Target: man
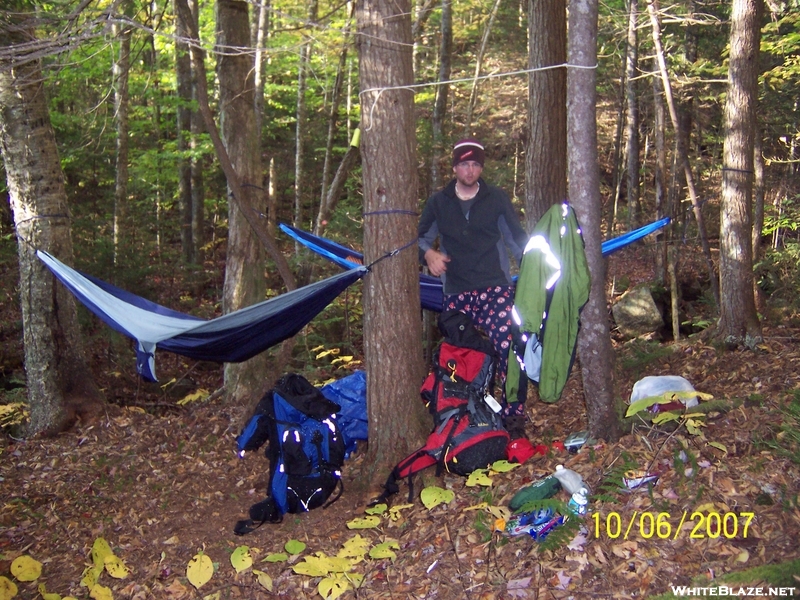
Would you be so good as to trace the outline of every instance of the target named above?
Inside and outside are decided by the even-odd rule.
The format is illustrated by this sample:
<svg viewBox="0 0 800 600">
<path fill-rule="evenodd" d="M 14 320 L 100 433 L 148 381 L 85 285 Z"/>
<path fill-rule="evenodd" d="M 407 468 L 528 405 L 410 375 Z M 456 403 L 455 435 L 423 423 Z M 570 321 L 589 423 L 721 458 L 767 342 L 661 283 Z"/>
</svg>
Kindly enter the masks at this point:
<svg viewBox="0 0 800 600">
<path fill-rule="evenodd" d="M 505 382 L 512 335 L 511 327 L 513 296 L 509 251 L 519 265 L 528 238 L 508 197 L 501 189 L 488 184 L 481 178 L 485 157 L 484 145 L 474 139 L 464 139 L 454 145 L 452 165 L 455 179 L 428 199 L 420 220 L 418 232 L 420 250 L 431 274 L 442 278 L 444 287 L 444 310 L 458 310 L 471 316 L 474 324 L 490 338 L 498 354 L 497 374 L 499 375 L 504 421 L 512 437 L 524 437 L 524 403 L 512 399 L 507 403 L 505 396 Z M 439 241 L 438 250 L 434 247 L 437 237 Z"/>
</svg>

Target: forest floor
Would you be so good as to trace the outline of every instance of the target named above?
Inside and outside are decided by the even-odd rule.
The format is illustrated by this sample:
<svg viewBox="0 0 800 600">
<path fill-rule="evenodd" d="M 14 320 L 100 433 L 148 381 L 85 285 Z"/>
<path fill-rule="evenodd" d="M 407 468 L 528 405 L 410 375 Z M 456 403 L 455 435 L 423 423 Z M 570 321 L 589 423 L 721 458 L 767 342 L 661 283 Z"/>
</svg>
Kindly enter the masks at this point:
<svg viewBox="0 0 800 600">
<path fill-rule="evenodd" d="M 750 568 L 800 559 L 800 467 L 773 447 L 783 445 L 800 455 L 791 437 L 798 429 L 781 429 L 800 399 L 800 327 L 785 319 L 781 325 L 765 325 L 765 342 L 757 351 L 727 350 L 695 338 L 667 345 L 641 340 L 617 344 L 617 391 L 626 399 L 635 381 L 645 375 L 681 375 L 723 405 L 706 416 L 703 438 L 642 423 L 616 443 L 592 442 L 575 455 L 554 450 L 509 472 L 492 475 L 492 487 L 466 487 L 466 479 L 445 474 L 438 483 L 456 493 L 453 501 L 427 510 L 419 500 L 383 518 L 377 529 L 348 529 L 349 521 L 363 516 L 367 495 L 354 492 L 364 455 L 358 452 L 346 464 L 344 494 L 332 507 L 286 518 L 238 538 L 232 528 L 265 493 L 269 465 L 261 453 L 239 460 L 234 451 L 241 413 L 214 400 L 178 406 L 174 400 L 151 400 L 115 370 L 101 364 L 103 386 L 130 403 L 110 404 L 103 422 L 49 439 L 18 440 L 0 436 L 0 576 L 11 578 L 10 563 L 22 554 L 42 562 L 42 575 L 36 582 L 17 582 L 20 598 L 38 598 L 40 583 L 50 592 L 88 599 L 89 591 L 80 585 L 96 538 L 104 538 L 131 572 L 124 580 L 102 573 L 98 583 L 109 588 L 115 599 L 262 598 L 316 598 L 320 577 L 296 574 L 292 568 L 318 552 L 334 557 L 353 536 L 360 535 L 370 546 L 396 539 L 395 559 L 366 558 L 350 569 L 351 576 L 363 578 L 360 587 L 342 597 L 375 599 L 470 598 L 637 598 L 663 594 L 681 585 L 714 590 L 726 573 L 746 572 L 741 586 L 800 590 L 796 567 L 780 583 Z M 561 546 L 547 550 L 529 536 L 510 537 L 492 530 L 493 518 L 480 503 L 503 507 L 520 488 L 552 472 L 561 463 L 581 474 L 594 493 L 582 532 L 575 530 Z M 549 444 L 588 427 L 578 364 L 557 404 L 529 401 L 528 435 L 532 442 Z M 648 261 L 634 250 L 621 252 L 610 262 L 610 275 L 645 280 Z M 212 579 L 197 591 L 187 579 L 187 566 L 201 550 L 216 566 Z M 619 484 L 624 469 L 648 467 L 661 475 L 653 486 L 625 492 Z M 264 561 L 292 539 L 306 543 L 306 549 L 284 562 Z M 254 565 L 238 574 L 230 561 L 236 548 L 247 544 Z M 197 384 L 213 389 L 219 383 L 219 371 L 197 371 Z M 255 569 L 268 575 L 272 593 L 256 580 Z M 405 505 L 408 489 L 402 488 L 393 505 Z M 661 529 L 652 530 L 661 513 Z"/>
</svg>

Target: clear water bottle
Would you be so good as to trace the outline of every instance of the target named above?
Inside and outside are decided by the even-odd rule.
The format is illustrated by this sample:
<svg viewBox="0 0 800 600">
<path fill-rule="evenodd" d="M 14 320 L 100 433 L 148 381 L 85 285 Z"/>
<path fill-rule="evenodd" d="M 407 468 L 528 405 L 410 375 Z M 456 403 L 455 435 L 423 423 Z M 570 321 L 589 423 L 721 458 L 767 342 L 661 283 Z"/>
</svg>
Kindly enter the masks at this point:
<svg viewBox="0 0 800 600">
<path fill-rule="evenodd" d="M 589 489 L 579 474 L 571 470 L 566 468 L 562 465 L 557 465 L 554 475 L 559 481 L 562 487 L 570 494 L 574 494 L 584 488 L 587 490 Z"/>
<path fill-rule="evenodd" d="M 585 515 L 588 510 L 588 490 L 585 488 L 581 488 L 580 490 L 572 494 L 572 496 L 568 503 L 568 507 L 577 515 Z"/>
</svg>

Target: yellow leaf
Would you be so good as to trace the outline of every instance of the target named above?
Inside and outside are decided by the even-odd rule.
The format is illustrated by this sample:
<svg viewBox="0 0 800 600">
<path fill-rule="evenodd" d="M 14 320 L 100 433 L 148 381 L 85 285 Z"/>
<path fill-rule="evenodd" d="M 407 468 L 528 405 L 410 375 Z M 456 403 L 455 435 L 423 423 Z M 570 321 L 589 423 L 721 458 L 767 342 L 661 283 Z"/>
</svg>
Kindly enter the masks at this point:
<svg viewBox="0 0 800 600">
<path fill-rule="evenodd" d="M 747 550 L 743 550 L 736 558 L 736 562 L 741 563 L 746 563 L 749 559 L 749 553 Z"/>
<path fill-rule="evenodd" d="M 124 579 L 129 575 L 130 571 L 123 561 L 115 555 L 112 555 L 105 557 L 105 568 L 110 576 L 116 579 Z"/>
<path fill-rule="evenodd" d="M 10 600 L 16 596 L 18 592 L 18 589 L 15 583 L 6 577 L 4 576 L 0 576 L 0 600 Z"/>
<path fill-rule="evenodd" d="M 96 538 L 92 546 L 91 553 L 93 565 L 102 569 L 104 566 L 106 557 L 113 555 L 113 551 L 107 541 L 103 538 Z"/>
<path fill-rule="evenodd" d="M 396 558 L 396 554 L 392 549 L 400 549 L 399 543 L 395 540 L 388 540 L 379 544 L 378 544 L 371 549 L 369 553 L 370 558 L 378 560 L 388 558 L 393 562 Z"/>
<path fill-rule="evenodd" d="M 43 600 L 62 600 L 61 595 L 57 593 L 47 593 L 45 584 L 39 584 L 38 589 L 39 593 Z M 2 597 L 1 593 L 0 597 Z"/>
<path fill-rule="evenodd" d="M 466 481 L 465 485 L 471 487 L 478 486 L 482 486 L 491 487 L 492 483 L 491 479 L 488 475 L 488 469 L 477 469 L 470 474 Z"/>
<path fill-rule="evenodd" d="M 285 562 L 288 560 L 289 556 L 285 553 L 274 553 L 266 556 L 261 562 L 271 562 L 269 563 Z"/>
<path fill-rule="evenodd" d="M 296 574 L 307 575 L 313 577 L 319 577 L 326 576 L 329 572 L 326 562 L 317 556 L 306 556 L 304 560 L 294 565 L 293 570 Z"/>
<path fill-rule="evenodd" d="M 507 460 L 503 459 L 494 462 L 491 466 L 491 470 L 499 473 L 503 473 L 508 472 L 521 466 L 521 463 L 512 463 Z"/>
<path fill-rule="evenodd" d="M 344 594 L 350 587 L 349 581 L 346 578 L 339 576 L 327 577 L 321 580 L 317 589 L 319 594 L 326 600 L 334 600 Z"/>
<path fill-rule="evenodd" d="M 507 507 L 503 506 L 494 506 L 490 505 L 486 507 L 486 508 L 489 513 L 497 519 L 510 520 L 513 514 L 511 510 Z"/>
<path fill-rule="evenodd" d="M 213 564 L 210 558 L 201 551 L 194 556 L 187 566 L 187 580 L 198 589 L 210 580 L 213 574 L 214 570 Z"/>
<path fill-rule="evenodd" d="M 104 567 L 102 566 L 96 566 L 88 567 L 84 570 L 80 585 L 87 588 L 91 590 L 97 583 L 98 580 L 103 571 Z"/>
<path fill-rule="evenodd" d="M 389 516 L 392 521 L 397 521 L 401 516 L 401 512 L 403 509 L 412 508 L 414 504 L 405 504 L 401 505 L 394 506 L 389 509 Z"/>
<path fill-rule="evenodd" d="M 371 542 L 358 534 L 346 541 L 341 550 L 337 554 L 337 556 L 347 558 L 363 558 L 369 548 Z"/>
<path fill-rule="evenodd" d="M 384 514 L 387 510 L 387 504 L 383 503 L 379 503 L 371 507 L 366 508 L 364 512 L 369 515 L 380 515 Z"/>
<path fill-rule="evenodd" d="M 727 453 L 727 447 L 723 444 L 719 442 L 712 441 L 708 441 L 708 445 L 718 449 L 726 453 Z"/>
<path fill-rule="evenodd" d="M 11 573 L 18 581 L 27 582 L 34 581 L 40 577 L 42 567 L 41 563 L 27 555 L 23 555 L 16 558 L 12 563 L 10 569 Z"/>
<path fill-rule="evenodd" d="M 350 529 L 364 529 L 375 528 L 380 525 L 381 519 L 379 516 L 372 515 L 370 516 L 353 519 L 345 524 Z"/>
<path fill-rule="evenodd" d="M 430 486 L 425 488 L 421 491 L 420 498 L 424 506 L 430 510 L 439 504 L 451 502 L 455 496 L 453 490 L 446 490 L 436 486 Z"/>
<path fill-rule="evenodd" d="M 93 600 L 113 600 L 113 594 L 111 589 L 107 587 L 102 585 L 97 584 L 91 588 L 90 593 L 90 598 Z"/>
<path fill-rule="evenodd" d="M 304 542 L 294 539 L 290 540 L 284 545 L 284 549 L 291 555 L 296 555 L 301 553 L 306 549 L 306 545 Z"/>
<path fill-rule="evenodd" d="M 258 583 L 269 592 L 273 592 L 273 582 L 271 577 L 266 573 L 262 571 L 254 569 L 253 573 L 256 577 Z"/>
<path fill-rule="evenodd" d="M 249 547 L 242 545 L 235 549 L 231 556 L 231 563 L 238 574 L 251 567 L 253 563 Z"/>
<path fill-rule="evenodd" d="M 463 511 L 482 510 L 487 509 L 490 505 L 486 502 L 481 502 L 481 503 L 474 505 L 471 506 L 463 509 Z"/>
<path fill-rule="evenodd" d="M 177 401 L 177 405 L 186 405 L 192 402 L 205 400 L 210 394 L 208 390 L 201 388 Z"/>
</svg>

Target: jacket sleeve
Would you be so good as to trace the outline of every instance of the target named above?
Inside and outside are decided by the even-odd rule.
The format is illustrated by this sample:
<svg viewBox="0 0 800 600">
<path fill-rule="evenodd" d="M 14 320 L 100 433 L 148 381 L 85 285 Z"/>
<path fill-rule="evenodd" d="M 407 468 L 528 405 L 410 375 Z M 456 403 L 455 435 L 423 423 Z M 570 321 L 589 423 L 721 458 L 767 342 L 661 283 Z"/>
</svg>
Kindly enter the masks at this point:
<svg viewBox="0 0 800 600">
<path fill-rule="evenodd" d="M 521 265 L 522 259 L 529 237 L 521 225 L 518 217 L 509 198 L 505 193 L 501 191 L 503 202 L 503 210 L 498 223 L 506 245 L 509 249 L 517 262 L 517 266 Z"/>
<path fill-rule="evenodd" d="M 439 234 L 438 223 L 437 225 L 433 196 L 427 201 L 418 225 L 418 240 L 420 259 L 422 261 L 426 251 L 432 248 Z"/>
</svg>

